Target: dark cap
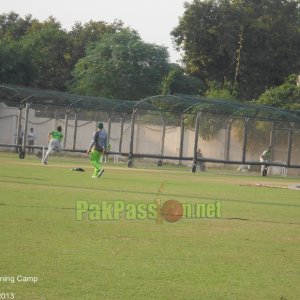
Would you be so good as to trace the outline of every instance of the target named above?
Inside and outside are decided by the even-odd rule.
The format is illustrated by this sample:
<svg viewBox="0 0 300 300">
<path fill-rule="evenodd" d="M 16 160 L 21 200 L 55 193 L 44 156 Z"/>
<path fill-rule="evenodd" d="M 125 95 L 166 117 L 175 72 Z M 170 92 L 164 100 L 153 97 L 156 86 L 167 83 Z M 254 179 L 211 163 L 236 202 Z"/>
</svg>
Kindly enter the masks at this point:
<svg viewBox="0 0 300 300">
<path fill-rule="evenodd" d="M 103 123 L 100 122 L 98 125 L 99 130 L 100 129 L 103 129 Z"/>
</svg>

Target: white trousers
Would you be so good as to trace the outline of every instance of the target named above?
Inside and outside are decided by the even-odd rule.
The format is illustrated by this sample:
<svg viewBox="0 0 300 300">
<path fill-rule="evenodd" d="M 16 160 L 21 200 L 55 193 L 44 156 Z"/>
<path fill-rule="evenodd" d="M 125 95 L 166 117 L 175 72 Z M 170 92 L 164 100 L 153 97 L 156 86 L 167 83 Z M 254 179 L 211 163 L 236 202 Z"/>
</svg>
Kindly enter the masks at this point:
<svg viewBox="0 0 300 300">
<path fill-rule="evenodd" d="M 48 157 L 53 150 L 58 151 L 62 151 L 62 147 L 59 141 L 58 140 L 54 140 L 52 139 L 49 144 L 48 147 L 48 149 L 44 157 L 43 162 L 46 162 L 47 164 L 48 158 Z"/>
</svg>

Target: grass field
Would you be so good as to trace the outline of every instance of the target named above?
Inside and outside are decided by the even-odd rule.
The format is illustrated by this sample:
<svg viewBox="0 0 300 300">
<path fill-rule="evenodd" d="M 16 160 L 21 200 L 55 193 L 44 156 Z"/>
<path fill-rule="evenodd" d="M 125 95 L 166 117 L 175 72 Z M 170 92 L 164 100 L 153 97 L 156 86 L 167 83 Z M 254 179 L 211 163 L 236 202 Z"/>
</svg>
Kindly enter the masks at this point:
<svg viewBox="0 0 300 300">
<path fill-rule="evenodd" d="M 1 152 L 0 157 L 0 229 L 1 251 L 0 274 L 0 298 L 7 299 L 14 292 L 14 299 L 206 299 L 300 299 L 300 191 L 256 186 L 257 183 L 285 187 L 300 182 L 300 178 L 266 177 L 222 174 L 211 171 L 193 174 L 186 168 L 141 169 L 137 168 L 129 169 L 122 165 L 107 165 L 103 178 L 91 179 L 92 169 L 86 159 L 50 157 L 48 166 L 42 166 L 35 156 L 19 160 L 16 155 Z M 86 217 L 81 221 L 76 221 L 75 201 L 86 201 L 93 203 L 120 201 L 127 203 L 151 203 L 159 197 L 162 203 L 170 199 L 185 203 L 221 203 L 221 218 L 183 219 L 175 223 L 163 222 L 159 225 L 154 219 L 128 220 L 124 217 L 115 221 L 91 221 Z M 16 281 L 25 277 L 38 277 L 37 283 Z M 71 167 L 83 167 L 87 172 L 72 172 Z M 16 278 L 14 283 L 4 280 L 4 276 Z"/>
</svg>

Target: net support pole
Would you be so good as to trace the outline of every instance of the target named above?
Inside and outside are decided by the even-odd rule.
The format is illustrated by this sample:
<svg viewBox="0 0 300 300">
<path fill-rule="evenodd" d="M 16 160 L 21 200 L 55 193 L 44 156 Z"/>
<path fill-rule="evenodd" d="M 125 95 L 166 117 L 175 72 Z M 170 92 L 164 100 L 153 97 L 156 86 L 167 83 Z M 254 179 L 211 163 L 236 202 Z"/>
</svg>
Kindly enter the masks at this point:
<svg viewBox="0 0 300 300">
<path fill-rule="evenodd" d="M 119 153 L 123 152 L 122 151 L 123 134 L 124 128 L 124 117 L 121 113 L 121 120 L 120 129 L 120 133 L 119 148 Z"/>
<path fill-rule="evenodd" d="M 63 147 L 66 148 L 67 142 L 67 133 L 68 125 L 69 115 L 69 111 L 67 110 L 65 114 L 65 121 L 64 136 L 64 140 Z"/>
<path fill-rule="evenodd" d="M 194 146 L 194 150 L 193 161 L 192 172 L 194 173 L 196 172 L 197 164 L 197 152 L 198 148 L 199 134 L 199 128 L 200 122 L 201 112 L 198 112 L 196 116 L 195 125 L 195 129 Z"/>
<path fill-rule="evenodd" d="M 163 129 L 162 133 L 161 146 L 161 154 L 163 157 L 164 153 L 165 139 L 166 126 L 164 118 L 163 120 Z"/>
<path fill-rule="evenodd" d="M 163 128 L 162 132 L 161 143 L 161 149 L 160 153 L 163 158 L 164 152 L 165 140 L 166 124 L 165 119 L 162 113 L 161 115 Z M 163 160 L 162 158 L 158 160 L 157 164 L 158 166 L 162 166 Z"/>
<path fill-rule="evenodd" d="M 273 150 L 274 142 L 275 126 L 274 120 L 271 124 L 270 133 L 270 139 L 269 144 L 272 148 Z M 272 162 L 274 157 L 273 152 L 275 151 L 271 151 L 271 160 Z"/>
<path fill-rule="evenodd" d="M 109 113 L 108 123 L 107 138 L 107 145 L 111 142 L 109 142 L 110 140 L 111 130 L 112 116 L 112 112 Z"/>
<path fill-rule="evenodd" d="M 181 116 L 180 134 L 180 138 L 179 153 L 179 165 L 183 164 L 182 163 L 183 152 L 184 138 L 184 120 L 185 116 L 183 113 Z"/>
<path fill-rule="evenodd" d="M 129 168 L 133 166 L 133 155 L 134 137 L 134 133 L 135 119 L 137 110 L 135 107 L 133 110 L 131 124 L 130 145 L 129 143 L 129 147 L 128 162 L 127 164 Z"/>
<path fill-rule="evenodd" d="M 19 145 L 20 135 L 21 134 L 20 129 L 22 117 L 23 104 L 22 103 L 19 107 L 18 118 L 17 124 L 16 141 L 15 140 L 16 148 L 16 152 L 19 152 L 19 147 L 23 146 L 21 145 Z"/>
<path fill-rule="evenodd" d="M 24 135 L 22 143 L 22 150 L 24 154 L 25 152 L 26 145 L 27 139 L 27 135 L 28 123 L 28 119 L 29 113 L 30 103 L 27 102 L 25 108 L 25 120 L 24 131 Z"/>
<path fill-rule="evenodd" d="M 290 165 L 291 159 L 292 146 L 293 134 L 293 127 L 294 123 L 289 123 L 288 141 L 288 145 L 287 158 L 287 167 L 291 166 Z"/>
<path fill-rule="evenodd" d="M 75 151 L 76 145 L 77 128 L 78 126 L 78 110 L 76 109 L 74 109 L 75 113 L 74 128 L 73 143 L 72 150 Z"/>
<path fill-rule="evenodd" d="M 246 158 L 247 143 L 248 133 L 248 126 L 249 118 L 244 118 L 244 131 L 243 142 L 242 159 L 242 164 L 245 164 Z"/>
<path fill-rule="evenodd" d="M 230 154 L 231 135 L 232 119 L 230 118 L 227 123 L 226 137 L 225 146 L 225 153 L 224 158 L 225 160 L 229 160 Z"/>
</svg>

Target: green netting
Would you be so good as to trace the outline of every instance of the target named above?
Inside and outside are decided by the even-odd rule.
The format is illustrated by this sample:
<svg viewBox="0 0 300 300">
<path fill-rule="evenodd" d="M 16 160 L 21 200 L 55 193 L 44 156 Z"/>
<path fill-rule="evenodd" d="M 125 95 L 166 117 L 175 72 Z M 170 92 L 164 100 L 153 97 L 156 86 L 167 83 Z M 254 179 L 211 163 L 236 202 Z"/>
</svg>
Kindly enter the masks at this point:
<svg viewBox="0 0 300 300">
<path fill-rule="evenodd" d="M 220 99 L 213 99 L 197 96 L 185 95 L 181 95 L 156 96 L 150 97 L 138 102 L 135 106 L 140 109 L 154 110 L 158 110 L 181 113 L 192 114 L 196 114 L 197 112 L 201 112 L 220 115 L 225 115 L 233 117 L 251 118 L 263 120 L 277 121 L 300 122 L 300 111 L 296 110 L 294 111 L 258 105 Z"/>
<path fill-rule="evenodd" d="M 57 91 L 42 90 L 12 85 L 1 84 L 0 87 L 0 100 L 13 102 L 18 104 L 23 103 L 28 101 L 34 104 L 51 105 L 90 110 L 97 110 L 109 112 L 114 111 L 122 113 L 131 113 L 134 108 L 146 111 L 150 113 L 156 111 L 172 113 L 176 115 L 181 114 L 195 114 L 202 112 L 217 115 L 223 115 L 232 117 L 249 118 L 264 120 L 293 122 L 300 123 L 300 111 L 296 110 L 294 111 L 258 105 L 220 99 L 209 99 L 204 97 L 187 95 L 162 95 L 154 96 L 137 101 L 120 100 L 97 97 L 76 95 Z"/>
<path fill-rule="evenodd" d="M 100 97 L 84 96 L 67 93 L 56 91 L 46 90 L 42 90 L 24 87 L 12 85 L 6 85 L 2 84 L 0 87 L 0 100 L 7 101 L 18 104 L 29 102 L 36 104 L 43 105 L 58 106 L 81 109 L 90 110 L 112 111 L 125 112 L 131 112 L 133 107 L 136 102 L 131 101 L 119 100 L 114 100 Z"/>
</svg>

